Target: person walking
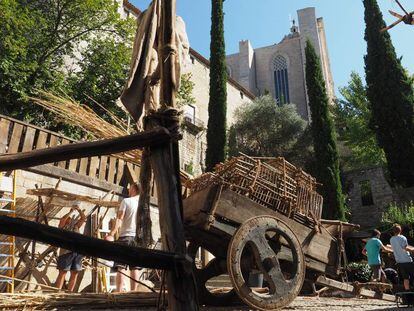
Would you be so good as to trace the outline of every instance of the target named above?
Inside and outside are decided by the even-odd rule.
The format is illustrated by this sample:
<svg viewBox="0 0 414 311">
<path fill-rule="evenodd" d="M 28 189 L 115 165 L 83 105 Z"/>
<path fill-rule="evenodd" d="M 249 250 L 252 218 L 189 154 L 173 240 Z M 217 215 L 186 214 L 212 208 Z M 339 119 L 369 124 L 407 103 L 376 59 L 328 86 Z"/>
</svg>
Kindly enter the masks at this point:
<svg viewBox="0 0 414 311">
<path fill-rule="evenodd" d="M 382 268 L 382 262 L 380 253 L 382 249 L 387 252 L 392 252 L 392 249 L 386 246 L 384 246 L 380 239 L 381 233 L 379 230 L 375 229 L 372 233 L 371 238 L 367 242 L 363 250 L 363 254 L 367 256 L 368 261 L 368 265 L 369 265 L 372 271 L 372 280 L 377 281 L 386 282 L 386 276 Z"/>
<path fill-rule="evenodd" d="M 68 285 L 68 290 L 72 292 L 74 289 L 79 273 L 82 269 L 82 260 L 84 256 L 72 251 L 66 250 L 60 247 L 59 255 L 57 259 L 57 268 L 59 271 L 55 284 L 56 288 L 62 289 L 64 284 L 66 275 L 69 270 L 70 272 L 70 277 Z M 75 232 L 79 233 L 79 231 L 82 226 L 86 221 L 85 211 L 80 209 L 80 202 L 75 202 L 72 206 L 69 212 L 63 216 L 60 220 L 58 227 L 64 229 Z M 74 216 L 76 215 L 71 216 L 73 211 L 78 211 L 78 217 Z"/>
<path fill-rule="evenodd" d="M 119 238 L 114 242 L 124 245 L 133 246 L 137 246 L 136 241 L 137 216 L 139 196 L 141 190 L 139 184 L 133 183 L 129 188 L 129 197 L 122 200 L 119 208 L 115 222 L 115 224 L 110 232 L 105 238 L 105 239 L 109 241 L 113 240 L 116 233 L 119 229 Z M 117 271 L 116 282 L 116 291 L 119 292 L 125 291 L 127 267 L 126 265 L 114 262 L 114 267 Z M 131 291 L 138 290 L 138 283 L 134 281 L 139 279 L 139 267 L 130 267 L 130 275 L 131 279 L 130 286 Z"/>
<path fill-rule="evenodd" d="M 408 245 L 407 239 L 402 233 L 402 227 L 398 224 L 394 224 L 393 229 L 394 236 L 390 240 L 391 245 L 394 255 L 395 260 L 404 283 L 404 289 L 408 291 L 410 288 L 410 278 L 414 277 L 414 263 L 410 253 L 414 251 L 414 247 Z"/>
</svg>

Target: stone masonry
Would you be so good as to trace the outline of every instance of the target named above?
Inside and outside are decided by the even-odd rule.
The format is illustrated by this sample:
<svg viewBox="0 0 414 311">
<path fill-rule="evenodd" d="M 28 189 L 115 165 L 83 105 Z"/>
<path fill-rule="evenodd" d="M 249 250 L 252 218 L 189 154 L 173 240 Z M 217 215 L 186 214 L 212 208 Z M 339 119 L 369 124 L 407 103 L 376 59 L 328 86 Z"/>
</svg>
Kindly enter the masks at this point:
<svg viewBox="0 0 414 311">
<path fill-rule="evenodd" d="M 383 172 L 383 169 L 379 167 L 374 167 L 361 170 L 356 170 L 345 173 L 345 190 L 347 190 L 348 197 L 347 204 L 352 215 L 350 221 L 357 224 L 361 225 L 361 229 L 372 229 L 378 226 L 381 221 L 382 214 L 387 206 L 394 201 L 394 196 L 393 191 L 386 179 Z M 364 184 L 371 189 L 372 199 L 373 204 L 365 205 L 362 199 L 363 194 L 361 188 Z"/>
<path fill-rule="evenodd" d="M 306 120 L 310 120 L 310 116 L 306 91 L 305 72 L 305 56 L 304 49 L 309 38 L 321 60 L 322 70 L 325 78 L 328 96 L 332 100 L 334 97 L 334 88 L 329 59 L 325 33 L 324 23 L 322 18 L 316 18 L 315 8 L 309 7 L 297 11 L 298 17 L 299 27 L 293 24 L 289 34 L 284 37 L 280 42 L 269 46 L 253 49 L 248 40 L 240 41 L 238 53 L 226 56 L 229 75 L 236 80 L 244 87 L 257 96 L 262 95 L 268 92 L 277 100 L 277 90 L 275 75 L 275 59 L 281 57 L 286 61 L 287 67 L 287 85 L 289 97 L 289 102 L 296 105 L 298 113 Z"/>
</svg>

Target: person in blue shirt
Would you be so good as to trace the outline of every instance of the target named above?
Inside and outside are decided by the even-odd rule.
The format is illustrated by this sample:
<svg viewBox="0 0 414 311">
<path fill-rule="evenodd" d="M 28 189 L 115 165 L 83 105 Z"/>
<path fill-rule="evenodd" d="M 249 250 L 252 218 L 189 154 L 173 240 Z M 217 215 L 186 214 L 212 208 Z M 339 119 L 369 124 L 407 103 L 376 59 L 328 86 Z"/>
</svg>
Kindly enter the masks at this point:
<svg viewBox="0 0 414 311">
<path fill-rule="evenodd" d="M 375 281 L 379 281 L 386 282 L 386 276 L 381 266 L 382 263 L 380 254 L 381 250 L 388 252 L 392 252 L 392 249 L 386 246 L 384 246 L 380 239 L 381 233 L 379 230 L 375 229 L 372 233 L 372 237 L 368 240 L 363 250 L 363 254 L 367 256 L 368 264 L 371 268 L 372 272 L 372 279 Z"/>
</svg>

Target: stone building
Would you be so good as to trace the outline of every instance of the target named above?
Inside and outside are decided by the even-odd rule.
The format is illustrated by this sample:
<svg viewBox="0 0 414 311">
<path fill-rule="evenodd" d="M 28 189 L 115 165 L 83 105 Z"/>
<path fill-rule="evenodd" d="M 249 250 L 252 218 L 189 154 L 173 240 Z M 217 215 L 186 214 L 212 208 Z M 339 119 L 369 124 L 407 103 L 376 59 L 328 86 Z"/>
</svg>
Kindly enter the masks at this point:
<svg viewBox="0 0 414 311">
<path fill-rule="evenodd" d="M 328 94 L 330 99 L 334 99 L 334 88 L 329 59 L 325 33 L 324 23 L 321 17 L 317 18 L 315 8 L 309 7 L 297 11 L 298 17 L 298 27 L 294 22 L 289 33 L 278 43 L 268 46 L 254 49 L 249 40 L 244 40 L 239 42 L 239 53 L 228 55 L 226 60 L 228 68 L 229 75 L 237 81 L 244 87 L 258 97 L 268 92 L 276 99 L 279 104 L 287 103 L 291 103 L 296 105 L 298 113 L 306 120 L 310 120 L 305 78 L 305 56 L 304 49 L 306 45 L 306 41 L 309 39 L 315 48 L 317 55 L 320 57 Z"/>
<path fill-rule="evenodd" d="M 191 79 L 194 83 L 193 95 L 195 99 L 195 103 L 184 106 L 183 135 L 183 139 L 180 143 L 180 153 L 181 168 L 190 173 L 196 176 L 202 173 L 204 169 L 206 146 L 206 131 L 208 119 L 209 85 L 209 61 L 200 54 L 194 50 L 190 48 L 190 64 L 184 68 L 184 73 L 191 73 Z M 232 124 L 235 110 L 244 103 L 249 103 L 255 96 L 234 80 L 230 78 L 227 84 L 227 121 L 228 125 Z"/>
<path fill-rule="evenodd" d="M 382 167 L 372 167 L 364 169 L 349 171 L 344 174 L 345 183 L 344 187 L 347 192 L 347 205 L 349 208 L 351 213 L 351 217 L 350 221 L 360 225 L 362 230 L 366 230 L 375 228 L 380 224 L 383 213 L 389 204 L 395 200 L 395 196 L 391 187 L 386 179 Z"/>
<path fill-rule="evenodd" d="M 347 205 L 351 214 L 351 222 L 361 225 L 361 230 L 366 231 L 376 228 L 381 225 L 383 215 L 392 202 L 402 207 L 414 201 L 414 187 L 408 188 L 392 187 L 387 180 L 383 167 L 370 167 L 368 168 L 360 169 L 349 171 L 344 173 L 344 188 L 347 193 Z"/>
</svg>

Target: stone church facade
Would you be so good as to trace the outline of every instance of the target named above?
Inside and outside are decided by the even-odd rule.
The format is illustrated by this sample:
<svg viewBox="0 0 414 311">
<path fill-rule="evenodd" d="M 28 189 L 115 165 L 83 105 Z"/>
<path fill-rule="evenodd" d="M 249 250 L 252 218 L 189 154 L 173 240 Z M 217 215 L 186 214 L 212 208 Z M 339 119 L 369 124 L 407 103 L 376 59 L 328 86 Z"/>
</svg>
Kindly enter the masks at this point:
<svg viewBox="0 0 414 311">
<path fill-rule="evenodd" d="M 294 23 L 289 33 L 278 43 L 268 46 L 254 49 L 249 40 L 239 41 L 239 53 L 228 55 L 226 61 L 229 75 L 249 91 L 258 96 L 269 93 L 275 98 L 278 104 L 289 103 L 296 105 L 298 113 L 306 120 L 310 121 L 310 114 L 307 97 L 305 77 L 305 51 L 306 41 L 309 39 L 315 48 L 316 52 L 320 58 L 328 95 L 331 101 L 334 97 L 334 86 L 330 66 L 323 19 L 321 17 L 317 18 L 315 8 L 309 7 L 297 11 L 298 19 L 298 27 Z"/>
</svg>

